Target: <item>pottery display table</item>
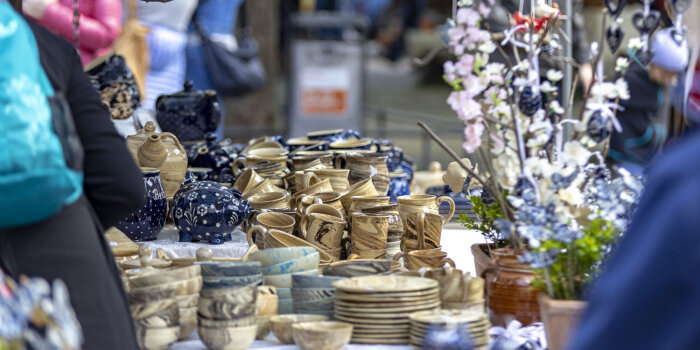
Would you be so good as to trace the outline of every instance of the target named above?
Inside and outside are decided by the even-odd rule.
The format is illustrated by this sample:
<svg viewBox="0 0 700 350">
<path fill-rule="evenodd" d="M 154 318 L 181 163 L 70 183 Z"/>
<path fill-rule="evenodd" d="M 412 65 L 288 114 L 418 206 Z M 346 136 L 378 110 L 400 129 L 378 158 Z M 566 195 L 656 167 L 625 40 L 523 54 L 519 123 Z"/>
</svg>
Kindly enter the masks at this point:
<svg viewBox="0 0 700 350">
<path fill-rule="evenodd" d="M 270 334 L 266 340 L 260 341 L 256 340 L 248 349 L 277 350 L 295 350 L 300 349 L 296 344 L 282 344 L 275 338 L 273 334 Z M 410 345 L 401 346 L 395 345 L 353 344 L 349 344 L 343 349 L 350 350 L 411 350 L 413 349 Z M 201 342 L 195 332 L 190 338 L 190 339 L 173 344 L 169 349 L 172 350 L 207 350 L 206 346 Z"/>
<path fill-rule="evenodd" d="M 239 258 L 243 256 L 249 247 L 245 233 L 238 227 L 232 234 L 232 240 L 219 245 L 212 245 L 205 242 L 179 242 L 179 237 L 178 230 L 171 225 L 164 228 L 159 234 L 157 240 L 149 241 L 143 243 L 151 248 L 152 253 L 155 256 L 157 248 L 161 248 L 172 258 L 190 258 L 195 257 L 195 253 L 199 248 L 206 247 L 212 250 L 213 257 L 218 257 Z"/>
</svg>

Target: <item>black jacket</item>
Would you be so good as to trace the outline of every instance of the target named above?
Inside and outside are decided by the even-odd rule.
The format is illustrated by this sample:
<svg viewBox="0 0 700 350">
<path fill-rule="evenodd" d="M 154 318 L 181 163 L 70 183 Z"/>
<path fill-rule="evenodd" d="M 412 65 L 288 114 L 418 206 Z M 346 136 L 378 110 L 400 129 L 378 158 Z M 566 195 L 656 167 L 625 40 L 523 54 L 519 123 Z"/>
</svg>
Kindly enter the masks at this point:
<svg viewBox="0 0 700 350">
<path fill-rule="evenodd" d="M 129 307 L 113 256 L 103 237 L 103 227 L 110 227 L 130 213 L 140 208 L 144 200 L 144 187 L 141 172 L 129 154 L 124 140 L 116 131 L 104 106 L 83 70 L 78 54 L 71 44 L 28 19 L 37 41 L 41 63 L 54 89 L 66 95 L 76 126 L 76 130 L 85 151 L 84 166 L 84 196 L 48 219 L 33 225 L 0 231 L 0 265 L 9 275 L 16 277 L 20 274 L 43 277 L 48 280 L 63 279 L 70 293 L 70 299 L 83 330 L 85 338 L 84 349 L 138 349 Z"/>
</svg>

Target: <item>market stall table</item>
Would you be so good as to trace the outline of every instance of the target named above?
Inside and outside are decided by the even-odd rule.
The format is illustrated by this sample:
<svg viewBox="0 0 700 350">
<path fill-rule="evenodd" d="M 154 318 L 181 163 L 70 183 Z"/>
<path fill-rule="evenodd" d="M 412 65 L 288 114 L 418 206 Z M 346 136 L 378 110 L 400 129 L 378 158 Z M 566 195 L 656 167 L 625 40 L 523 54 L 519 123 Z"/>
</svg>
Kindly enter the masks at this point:
<svg viewBox="0 0 700 350">
<path fill-rule="evenodd" d="M 256 340 L 248 349 L 280 350 L 293 350 L 300 349 L 296 344 L 289 345 L 280 343 L 271 333 L 267 339 L 262 341 Z M 413 349 L 410 345 L 400 346 L 394 345 L 354 344 L 349 344 L 343 349 L 350 350 L 411 350 Z M 190 339 L 173 344 L 170 348 L 170 350 L 207 350 L 206 346 L 200 341 L 196 333 L 190 338 Z"/>
<path fill-rule="evenodd" d="M 205 242 L 179 242 L 179 237 L 178 230 L 171 225 L 164 228 L 159 234 L 157 240 L 142 243 L 150 247 L 155 256 L 157 248 L 162 249 L 170 258 L 193 258 L 198 249 L 204 247 L 209 248 L 212 252 L 212 257 L 231 258 L 241 258 L 246 252 L 249 247 L 245 233 L 239 226 L 232 234 L 232 240 L 219 245 L 212 245 Z"/>
</svg>

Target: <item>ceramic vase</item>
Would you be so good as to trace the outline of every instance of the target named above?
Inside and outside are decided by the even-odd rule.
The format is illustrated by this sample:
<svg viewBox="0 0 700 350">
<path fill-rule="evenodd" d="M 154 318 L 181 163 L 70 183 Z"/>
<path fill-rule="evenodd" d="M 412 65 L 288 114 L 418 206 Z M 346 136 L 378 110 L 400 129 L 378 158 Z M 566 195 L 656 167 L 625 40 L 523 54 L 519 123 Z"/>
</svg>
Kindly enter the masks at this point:
<svg viewBox="0 0 700 350">
<path fill-rule="evenodd" d="M 390 176 L 390 183 L 389 188 L 387 194 L 390 198 L 390 202 L 397 202 L 397 198 L 401 196 L 410 195 L 410 185 L 408 179 L 408 174 L 402 173 L 392 173 Z"/>
<path fill-rule="evenodd" d="M 159 170 L 152 168 L 143 168 L 143 179 L 146 196 L 146 201 L 143 207 L 125 219 L 119 222 L 116 227 L 134 241 L 146 241 L 156 239 L 158 234 L 162 229 L 165 223 L 167 211 L 167 202 L 161 180 L 159 176 Z"/>
<path fill-rule="evenodd" d="M 250 204 L 247 200 L 243 200 L 239 191 L 230 189 L 218 183 L 209 181 L 200 181 L 183 186 L 175 195 L 173 200 L 172 217 L 180 233 L 180 242 L 190 242 L 194 240 L 206 241 L 212 244 L 221 244 L 231 239 L 230 233 L 250 215 Z"/>
</svg>

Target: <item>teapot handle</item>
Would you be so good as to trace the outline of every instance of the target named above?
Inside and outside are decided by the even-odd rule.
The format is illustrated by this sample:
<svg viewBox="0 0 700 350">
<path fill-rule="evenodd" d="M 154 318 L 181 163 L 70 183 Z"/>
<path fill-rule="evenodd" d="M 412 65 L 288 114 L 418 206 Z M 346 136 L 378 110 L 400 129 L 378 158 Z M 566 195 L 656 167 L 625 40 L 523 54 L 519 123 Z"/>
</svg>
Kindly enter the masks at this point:
<svg viewBox="0 0 700 350">
<path fill-rule="evenodd" d="M 165 132 L 160 134 L 161 138 L 168 138 L 172 140 L 180 151 L 184 153 L 182 154 L 186 154 L 186 152 L 184 148 L 181 144 L 177 138 L 174 134 L 167 132 Z"/>
</svg>

